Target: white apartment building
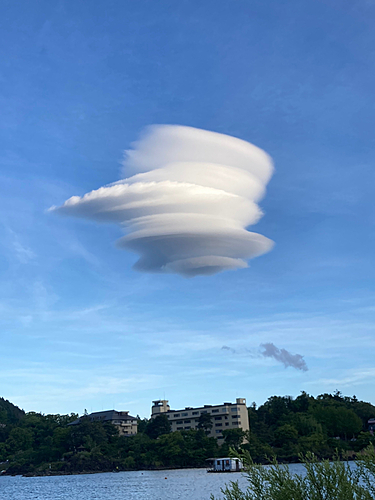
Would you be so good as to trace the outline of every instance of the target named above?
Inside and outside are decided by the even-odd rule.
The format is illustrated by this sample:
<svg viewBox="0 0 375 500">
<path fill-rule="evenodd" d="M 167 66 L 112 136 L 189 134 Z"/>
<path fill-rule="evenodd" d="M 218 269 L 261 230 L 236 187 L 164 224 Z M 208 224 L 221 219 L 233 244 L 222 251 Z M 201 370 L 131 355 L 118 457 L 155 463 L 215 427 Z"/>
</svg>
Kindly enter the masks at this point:
<svg viewBox="0 0 375 500">
<path fill-rule="evenodd" d="M 237 398 L 235 403 L 226 402 L 220 405 L 205 405 L 202 407 L 186 407 L 181 410 L 171 410 L 167 400 L 159 400 L 153 401 L 151 419 L 159 415 L 166 415 L 170 422 L 172 432 L 182 430 L 197 429 L 200 415 L 204 413 L 210 414 L 212 418 L 212 428 L 208 436 L 217 438 L 220 444 L 223 440 L 223 436 L 222 431 L 229 429 L 241 429 L 244 431 L 249 431 L 249 422 L 248 411 L 246 405 L 246 399 L 242 398 Z"/>
</svg>

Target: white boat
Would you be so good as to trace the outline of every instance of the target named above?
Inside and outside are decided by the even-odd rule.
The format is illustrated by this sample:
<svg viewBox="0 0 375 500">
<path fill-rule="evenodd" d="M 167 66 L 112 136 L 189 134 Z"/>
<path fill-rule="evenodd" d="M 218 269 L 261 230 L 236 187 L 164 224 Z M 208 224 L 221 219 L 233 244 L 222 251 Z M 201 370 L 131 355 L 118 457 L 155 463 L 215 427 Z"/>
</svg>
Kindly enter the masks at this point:
<svg viewBox="0 0 375 500">
<path fill-rule="evenodd" d="M 207 472 L 239 472 L 243 469 L 243 465 L 242 461 L 238 458 L 224 457 L 226 458 L 213 458 L 207 459 L 208 464 L 208 468 Z"/>
</svg>

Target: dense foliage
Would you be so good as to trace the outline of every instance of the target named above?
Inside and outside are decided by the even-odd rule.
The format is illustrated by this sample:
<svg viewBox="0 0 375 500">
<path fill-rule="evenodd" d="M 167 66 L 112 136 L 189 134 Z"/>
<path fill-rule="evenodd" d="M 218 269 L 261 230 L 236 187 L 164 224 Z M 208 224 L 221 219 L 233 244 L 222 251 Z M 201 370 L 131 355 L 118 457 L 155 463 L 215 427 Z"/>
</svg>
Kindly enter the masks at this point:
<svg viewBox="0 0 375 500">
<path fill-rule="evenodd" d="M 0 444 L 0 469 L 6 470 L 7 474 L 71 473 L 89 471 L 104 471 L 175 467 L 203 467 L 208 457 L 218 456 L 219 448 L 215 439 L 207 437 L 203 430 L 194 430 L 171 433 L 169 421 L 163 416 L 150 421 L 139 420 L 140 431 L 137 435 L 128 437 L 120 436 L 115 426 L 110 423 L 93 422 L 84 417 L 78 425 L 67 425 L 76 420 L 77 415 L 43 415 L 31 412 L 24 415 L 20 422 L 4 425 Z"/>
<path fill-rule="evenodd" d="M 370 444 L 375 442 L 373 437 L 367 430 L 367 423 L 369 418 L 375 417 L 375 407 L 369 403 L 358 401 L 356 397 L 343 397 L 339 391 L 333 395 L 329 394 L 323 394 L 315 398 L 303 392 L 296 398 L 276 396 L 269 398 L 267 402 L 258 408 L 254 404 L 249 408 L 250 424 L 251 429 L 248 450 L 255 461 L 264 462 L 266 457 L 276 456 L 281 461 L 297 462 L 300 453 L 312 452 L 321 459 L 333 457 L 337 449 L 342 455 L 350 457 Z"/>
<path fill-rule="evenodd" d="M 0 399 L 0 469 L 9 474 L 68 473 L 88 471 L 103 471 L 174 467 L 203 467 L 208 458 L 228 455 L 230 448 L 249 452 L 255 461 L 265 462 L 265 457 L 277 456 L 281 461 L 298 461 L 298 454 L 312 452 L 320 459 L 332 457 L 336 450 L 350 456 L 374 442 L 374 438 L 366 431 L 368 419 L 375 416 L 375 407 L 368 403 L 345 397 L 338 393 L 332 395 L 324 394 L 315 398 L 304 393 L 296 398 L 274 396 L 257 409 L 254 403 L 249 409 L 251 430 L 248 434 L 234 428 L 224 431 L 225 443 L 219 448 L 216 439 L 207 437 L 212 423 L 207 415 L 200 420 L 198 429 L 170 433 L 170 423 L 164 415 L 151 420 L 138 419 L 138 434 L 130 437 L 119 436 L 116 427 L 109 423 L 93 422 L 84 417 L 78 425 L 68 425 L 77 419 L 77 415 L 44 415 L 32 412 L 25 413 L 7 401 Z M 249 443 L 243 444 L 244 436 Z"/>
<path fill-rule="evenodd" d="M 3 425 L 7 424 L 16 423 L 24 416 L 25 412 L 14 405 L 8 401 L 0 397 L 0 421 Z"/>
<path fill-rule="evenodd" d="M 249 454 L 244 453 L 241 457 L 245 467 L 248 485 L 245 491 L 241 490 L 237 482 L 232 482 L 222 490 L 224 500 L 369 500 L 373 500 L 375 496 L 375 455 L 373 446 L 369 446 L 361 455 L 354 467 L 347 462 L 341 462 L 337 456 L 333 462 L 327 460 L 319 461 L 312 453 L 308 453 L 303 459 L 305 470 L 303 474 L 293 474 L 288 466 L 278 464 L 275 459 L 270 466 L 266 467 L 254 464 Z M 215 500 L 213 495 L 210 500 Z"/>
</svg>

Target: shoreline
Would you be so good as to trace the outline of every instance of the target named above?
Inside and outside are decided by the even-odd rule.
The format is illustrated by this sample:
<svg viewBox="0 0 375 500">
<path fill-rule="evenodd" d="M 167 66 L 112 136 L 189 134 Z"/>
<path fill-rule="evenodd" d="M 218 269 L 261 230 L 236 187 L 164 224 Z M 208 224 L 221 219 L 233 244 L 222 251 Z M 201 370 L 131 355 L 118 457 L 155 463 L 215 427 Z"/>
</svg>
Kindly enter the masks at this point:
<svg viewBox="0 0 375 500">
<path fill-rule="evenodd" d="M 15 474 L 3 472 L 0 476 L 13 477 L 19 476 L 24 477 L 49 477 L 62 476 L 81 475 L 104 474 L 106 473 L 115 474 L 122 472 L 141 472 L 160 471 L 181 470 L 196 469 L 194 470 L 203 469 L 207 470 L 208 469 L 204 466 L 195 467 L 191 466 L 184 467 L 159 467 L 136 469 L 107 470 L 68 471 L 54 471 L 50 470 L 31 472 Z"/>
<path fill-rule="evenodd" d="M 4 472 L 0 473 L 0 477 L 4 476 L 10 477 L 14 477 L 18 476 L 23 477 L 50 477 L 63 476 L 82 475 L 103 474 L 107 473 L 114 474 L 122 472 L 145 472 L 160 471 L 183 470 L 196 469 L 194 470 L 205 469 L 208 473 L 209 469 L 205 466 L 192 466 L 174 467 L 157 467 L 137 469 L 106 470 L 96 470 L 74 471 L 57 471 L 49 470 L 21 473 L 8 473 Z M 280 465 L 296 465 L 303 464 L 303 462 L 279 462 Z M 217 471 L 223 474 L 228 473 L 244 473 L 247 471 L 244 470 L 240 471 Z M 351 458 L 352 459 L 345 460 L 341 459 L 340 462 L 355 462 L 355 459 Z M 259 464 L 260 465 L 270 465 L 269 463 Z M 324 459 L 319 461 L 320 462 L 324 461 Z"/>
</svg>

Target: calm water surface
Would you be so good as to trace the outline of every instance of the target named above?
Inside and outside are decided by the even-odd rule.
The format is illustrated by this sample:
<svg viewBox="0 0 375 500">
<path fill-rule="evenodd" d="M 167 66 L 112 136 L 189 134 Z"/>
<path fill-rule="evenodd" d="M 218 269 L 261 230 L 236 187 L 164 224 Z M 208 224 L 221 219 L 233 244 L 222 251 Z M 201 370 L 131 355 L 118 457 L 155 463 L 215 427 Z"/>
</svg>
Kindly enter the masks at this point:
<svg viewBox="0 0 375 500">
<path fill-rule="evenodd" d="M 0 476 L 0 500 L 167 500 L 209 500 L 211 492 L 216 496 L 220 496 L 220 488 L 232 480 L 238 480 L 241 486 L 246 487 L 246 479 L 241 473 L 221 474 L 208 474 L 205 469 L 187 469 L 183 470 L 155 471 L 138 471 L 70 476 L 38 477 L 25 478 L 20 476 L 12 477 Z M 301 465 L 297 464 L 290 467 L 296 472 L 301 472 L 303 469 Z"/>
</svg>

